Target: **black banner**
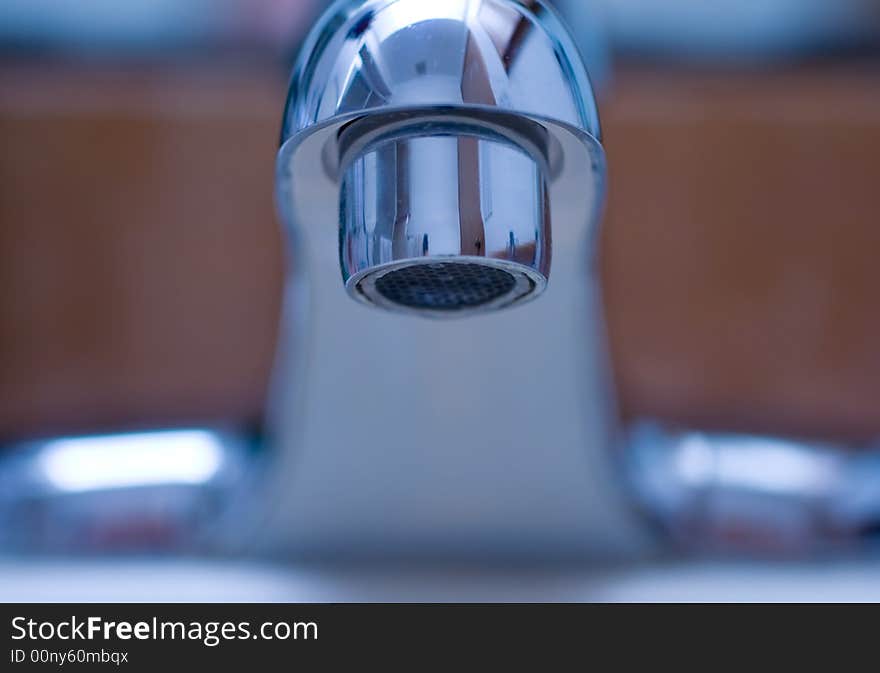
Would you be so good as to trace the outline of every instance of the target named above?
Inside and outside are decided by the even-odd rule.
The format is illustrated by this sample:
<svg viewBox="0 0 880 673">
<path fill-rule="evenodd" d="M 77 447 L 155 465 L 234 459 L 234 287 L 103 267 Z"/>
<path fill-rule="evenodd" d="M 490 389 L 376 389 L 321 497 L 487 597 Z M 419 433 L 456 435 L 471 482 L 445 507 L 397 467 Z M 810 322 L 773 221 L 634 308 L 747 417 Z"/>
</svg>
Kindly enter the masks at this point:
<svg viewBox="0 0 880 673">
<path fill-rule="evenodd" d="M 785 646 L 789 635 L 791 648 L 801 652 L 818 642 L 827 642 L 831 629 L 810 618 L 816 638 L 812 640 L 800 609 L 772 607 L 756 609 L 728 608 L 695 609 L 684 606 L 491 605 L 124 605 L 27 605 L 1 604 L 5 648 L 0 657 L 0 671 L 89 669 L 110 670 L 201 670 L 272 666 L 307 666 L 312 670 L 336 670 L 353 663 L 368 667 L 393 663 L 415 671 L 434 666 L 466 664 L 478 654 L 495 662 L 533 663 L 540 670 L 568 670 L 571 666 L 549 665 L 551 661 L 580 660 L 584 669 L 612 657 L 615 665 L 644 662 L 645 657 L 677 662 L 715 643 L 725 659 L 768 646 Z"/>
</svg>

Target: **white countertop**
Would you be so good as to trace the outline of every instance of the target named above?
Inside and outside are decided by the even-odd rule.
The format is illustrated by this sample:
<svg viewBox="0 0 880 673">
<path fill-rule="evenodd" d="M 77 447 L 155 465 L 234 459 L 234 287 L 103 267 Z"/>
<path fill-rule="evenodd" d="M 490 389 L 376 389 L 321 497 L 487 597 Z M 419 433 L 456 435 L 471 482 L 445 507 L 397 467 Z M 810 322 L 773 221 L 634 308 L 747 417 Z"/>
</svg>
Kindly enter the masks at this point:
<svg viewBox="0 0 880 673">
<path fill-rule="evenodd" d="M 834 561 L 808 564 L 708 562 L 682 563 L 616 570 L 522 570 L 510 571 L 461 569 L 419 570 L 323 570 L 224 562 L 186 561 L 65 561 L 8 559 L 0 561 L 0 602 L 447 602 L 507 602 L 749 601 L 818 602 L 880 601 L 880 561 Z"/>
</svg>

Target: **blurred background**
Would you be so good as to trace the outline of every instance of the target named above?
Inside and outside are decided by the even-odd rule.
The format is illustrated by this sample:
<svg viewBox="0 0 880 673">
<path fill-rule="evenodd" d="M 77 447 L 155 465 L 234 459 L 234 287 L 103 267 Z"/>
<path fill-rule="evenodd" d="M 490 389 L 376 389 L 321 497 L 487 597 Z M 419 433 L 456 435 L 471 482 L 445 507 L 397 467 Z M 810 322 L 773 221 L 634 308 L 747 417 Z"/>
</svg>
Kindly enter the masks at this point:
<svg viewBox="0 0 880 673">
<path fill-rule="evenodd" d="M 281 241 L 273 204 L 274 161 L 289 70 L 298 45 L 325 4 L 319 0 L 4 0 L 0 9 L 0 442 L 11 447 L 48 437 L 180 427 L 251 428 L 260 425 L 274 352 L 283 278 Z M 604 289 L 620 406 L 627 421 L 643 419 L 696 431 L 789 436 L 867 450 L 880 434 L 880 313 L 877 309 L 880 241 L 880 1 L 865 0 L 559 0 L 556 4 L 575 32 L 598 89 L 610 168 L 610 192 L 603 239 Z M 180 543 L 181 531 L 168 531 L 160 516 L 132 528 L 105 526 L 99 540 Z"/>
</svg>

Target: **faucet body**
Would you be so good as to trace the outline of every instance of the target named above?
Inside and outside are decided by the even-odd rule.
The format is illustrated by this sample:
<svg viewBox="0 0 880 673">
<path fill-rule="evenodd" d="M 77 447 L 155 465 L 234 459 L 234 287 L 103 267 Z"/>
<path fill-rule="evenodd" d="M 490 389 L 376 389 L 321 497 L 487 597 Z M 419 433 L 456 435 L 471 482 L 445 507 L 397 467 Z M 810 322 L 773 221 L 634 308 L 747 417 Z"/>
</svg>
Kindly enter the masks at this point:
<svg viewBox="0 0 880 673">
<path fill-rule="evenodd" d="M 586 71 L 558 17 L 542 2 L 522 0 L 360 0 L 335 3 L 312 32 L 294 71 L 278 161 L 277 196 L 290 250 L 286 298 L 268 421 L 268 438 L 278 453 L 268 492 L 271 508 L 254 532 L 300 558 L 333 559 L 396 556 L 540 559 L 631 554 L 646 548 L 647 535 L 625 500 L 614 465 L 618 435 L 596 267 L 597 227 L 604 195 L 605 164 L 595 103 Z"/>
</svg>

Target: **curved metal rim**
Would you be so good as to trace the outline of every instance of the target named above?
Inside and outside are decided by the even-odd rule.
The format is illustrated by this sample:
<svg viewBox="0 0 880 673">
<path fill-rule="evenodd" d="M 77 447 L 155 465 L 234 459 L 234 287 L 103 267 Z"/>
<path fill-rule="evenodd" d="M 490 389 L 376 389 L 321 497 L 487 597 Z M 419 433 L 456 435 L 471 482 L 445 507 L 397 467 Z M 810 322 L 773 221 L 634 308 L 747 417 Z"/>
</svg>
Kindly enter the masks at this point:
<svg viewBox="0 0 880 673">
<path fill-rule="evenodd" d="M 448 136 L 475 137 L 508 144 L 524 152 L 540 165 L 542 171 L 551 181 L 560 174 L 564 166 L 563 151 L 558 140 L 545 127 L 528 118 L 499 111 L 490 116 L 470 111 L 463 115 L 458 107 L 448 107 L 424 109 L 413 108 L 403 112 L 355 119 L 343 125 L 336 135 L 336 152 L 332 152 L 332 142 L 325 148 L 324 157 L 325 169 L 331 177 L 336 176 L 357 157 L 383 144 L 404 138 L 439 135 Z"/>
<path fill-rule="evenodd" d="M 292 136 L 282 144 L 277 155 L 276 168 L 276 195 L 283 214 L 287 212 L 280 198 L 284 183 L 283 179 L 293 157 L 302 144 L 314 135 L 331 128 L 335 128 L 337 137 L 339 132 L 345 125 L 362 118 L 373 117 L 382 117 L 395 114 L 422 114 L 429 115 L 437 112 L 437 106 L 403 106 L 396 108 L 384 108 L 367 111 L 360 111 L 339 116 L 322 123 L 311 126 Z M 547 129 L 550 133 L 555 135 L 556 129 L 562 129 L 577 138 L 586 146 L 591 147 L 604 157 L 604 149 L 602 143 L 589 132 L 562 121 L 533 115 L 521 115 L 515 111 L 505 110 L 490 106 L 461 105 L 455 108 L 458 116 L 466 116 L 470 112 L 478 116 L 484 115 L 500 117 L 515 116 L 528 119 Z M 558 176 L 565 168 L 554 172 L 553 176 Z M 333 182 L 339 183 L 338 176 Z"/>
<path fill-rule="evenodd" d="M 543 275 L 528 266 L 515 262 L 484 257 L 470 256 L 431 256 L 397 261 L 367 269 L 351 277 L 346 283 L 346 289 L 349 295 L 360 303 L 374 308 L 378 307 L 399 314 L 441 319 L 453 319 L 473 316 L 527 304 L 541 295 L 547 287 L 548 281 Z M 502 270 L 530 284 L 530 288 L 524 289 L 518 282 L 519 292 L 515 289 L 510 293 L 482 306 L 451 311 L 413 308 L 368 296 L 362 291 L 361 284 L 366 280 L 378 280 L 385 275 L 401 269 L 430 264 L 473 264 Z"/>
<path fill-rule="evenodd" d="M 308 68 L 311 58 L 321 50 L 317 48 L 327 28 L 334 20 L 343 23 L 347 21 L 367 4 L 360 0 L 335 0 L 319 18 L 306 38 L 294 64 L 288 90 L 280 138 L 282 146 L 300 134 L 333 122 L 337 117 L 319 121 L 311 120 L 308 124 L 293 128 L 288 127 L 288 111 L 296 102 L 293 92 L 298 89 Z M 562 53 L 568 56 L 575 55 L 579 63 L 584 63 L 579 50 L 565 27 L 565 23 L 555 8 L 543 0 L 510 0 L 534 17 L 539 24 L 547 22 L 546 31 L 558 45 Z M 586 99 L 582 92 L 593 92 L 594 88 L 584 65 L 579 68 L 570 68 L 567 73 L 581 94 L 577 101 L 583 127 L 574 127 L 601 143 L 602 127 L 595 98 Z M 536 120 L 540 117 L 525 111 L 510 109 L 508 113 L 531 118 Z M 455 103 L 458 108 L 485 108 L 499 110 L 498 106 L 481 106 Z M 354 117 L 370 113 L 372 110 L 360 110 L 353 113 Z M 384 112 L 393 112 L 395 107 L 382 108 Z M 382 0 L 373 0 L 377 4 Z M 390 3 L 397 0 L 385 0 Z"/>
</svg>

